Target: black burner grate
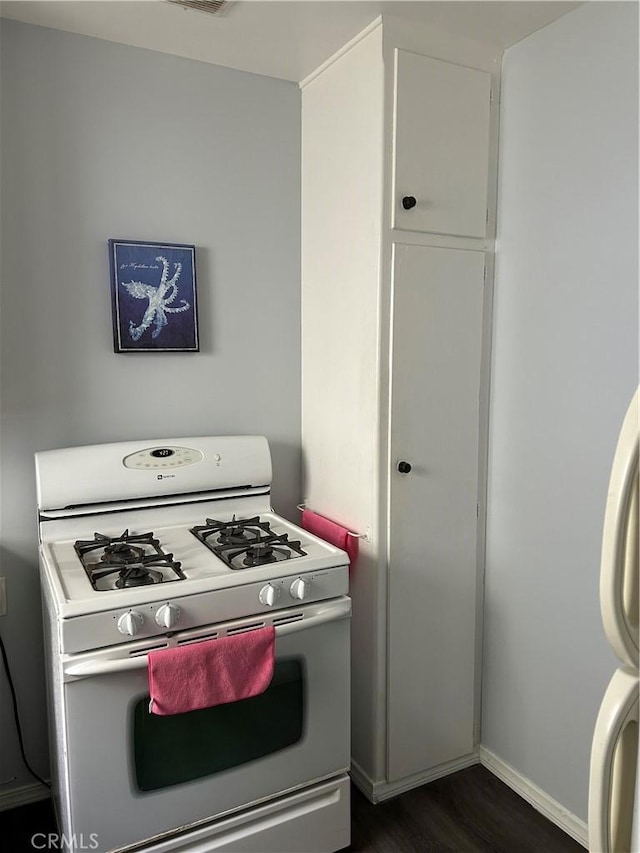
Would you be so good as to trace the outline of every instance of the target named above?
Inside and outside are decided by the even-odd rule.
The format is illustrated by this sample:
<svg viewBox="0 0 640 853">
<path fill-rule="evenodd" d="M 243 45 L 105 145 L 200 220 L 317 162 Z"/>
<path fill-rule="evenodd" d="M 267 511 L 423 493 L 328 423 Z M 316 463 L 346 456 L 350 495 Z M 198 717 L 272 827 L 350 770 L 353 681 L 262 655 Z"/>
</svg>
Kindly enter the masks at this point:
<svg viewBox="0 0 640 853">
<path fill-rule="evenodd" d="M 131 534 L 126 529 L 121 536 L 111 537 L 96 532 L 92 540 L 79 540 L 74 543 L 75 550 L 95 591 L 108 591 L 112 589 L 122 589 L 186 579 L 179 561 L 174 560 L 173 554 L 164 552 L 153 533 Z M 100 585 L 101 582 L 117 574 L 114 584 Z M 98 551 L 103 551 L 98 561 L 93 562 L 88 558 Z"/>
<path fill-rule="evenodd" d="M 246 519 L 238 519 L 234 516 L 230 522 L 223 522 L 208 518 L 203 525 L 197 525 L 189 530 L 233 571 L 269 564 L 302 556 L 306 556 L 306 552 L 302 550 L 300 541 L 289 540 L 288 534 L 275 534 L 271 529 L 269 522 L 261 520 L 259 516 Z"/>
</svg>

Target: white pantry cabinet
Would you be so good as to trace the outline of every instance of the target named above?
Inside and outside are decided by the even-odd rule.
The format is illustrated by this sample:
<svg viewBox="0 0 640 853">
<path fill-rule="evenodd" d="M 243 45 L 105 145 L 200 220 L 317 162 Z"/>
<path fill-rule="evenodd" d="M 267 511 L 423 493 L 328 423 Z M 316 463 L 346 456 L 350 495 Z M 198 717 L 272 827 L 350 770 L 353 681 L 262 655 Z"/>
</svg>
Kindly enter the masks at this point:
<svg viewBox="0 0 640 853">
<path fill-rule="evenodd" d="M 489 85 L 497 82 L 498 61 L 493 48 L 404 25 L 386 17 L 371 26 L 302 83 L 302 441 L 305 505 L 361 534 L 360 554 L 349 579 L 352 598 L 352 777 L 372 800 L 380 800 L 477 761 L 479 710 L 479 654 L 486 427 L 486 388 L 492 244 L 484 229 L 492 234 L 496 99 L 489 111 Z M 417 194 L 414 209 L 399 208 L 397 194 Z M 406 474 L 397 470 L 400 461 L 412 465 Z M 427 78 L 417 81 L 409 66 Z"/>
</svg>

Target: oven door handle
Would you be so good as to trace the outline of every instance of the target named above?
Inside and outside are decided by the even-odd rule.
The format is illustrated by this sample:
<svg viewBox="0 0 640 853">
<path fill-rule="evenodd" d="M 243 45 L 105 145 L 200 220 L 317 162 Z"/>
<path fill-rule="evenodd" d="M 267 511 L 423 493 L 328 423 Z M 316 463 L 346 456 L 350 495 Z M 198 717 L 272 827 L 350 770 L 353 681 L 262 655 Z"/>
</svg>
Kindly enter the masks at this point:
<svg viewBox="0 0 640 853">
<path fill-rule="evenodd" d="M 113 673 L 117 673 L 146 668 L 148 664 L 148 656 L 145 652 L 138 655 L 119 658 L 94 659 L 86 659 L 80 662 L 67 661 L 63 665 L 64 681 Z M 326 607 L 310 616 L 300 618 L 284 624 L 275 624 L 276 638 L 292 634 L 330 622 L 351 617 L 351 600 L 347 598 Z M 241 632 L 236 629 L 229 636 L 234 636 Z M 219 636 L 225 636 L 223 627 Z M 198 642 L 197 635 L 192 642 Z"/>
</svg>

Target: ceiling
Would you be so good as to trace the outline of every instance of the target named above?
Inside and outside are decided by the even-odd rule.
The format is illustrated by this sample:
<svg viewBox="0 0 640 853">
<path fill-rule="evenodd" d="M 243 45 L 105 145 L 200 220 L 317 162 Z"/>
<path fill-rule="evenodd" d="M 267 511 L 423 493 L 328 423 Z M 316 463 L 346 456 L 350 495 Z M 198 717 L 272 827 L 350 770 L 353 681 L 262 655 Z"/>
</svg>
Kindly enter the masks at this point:
<svg viewBox="0 0 640 853">
<path fill-rule="evenodd" d="M 442 31 L 488 43 L 499 49 L 506 48 L 581 4 L 577 2 L 507 0 L 503 2 L 454 0 L 439 2 L 435 0 L 236 0 L 218 15 L 187 9 L 162 0 L 5 0 L 0 5 L 0 16 L 29 23 L 63 30 L 292 81 L 299 82 L 383 12 Z"/>
</svg>

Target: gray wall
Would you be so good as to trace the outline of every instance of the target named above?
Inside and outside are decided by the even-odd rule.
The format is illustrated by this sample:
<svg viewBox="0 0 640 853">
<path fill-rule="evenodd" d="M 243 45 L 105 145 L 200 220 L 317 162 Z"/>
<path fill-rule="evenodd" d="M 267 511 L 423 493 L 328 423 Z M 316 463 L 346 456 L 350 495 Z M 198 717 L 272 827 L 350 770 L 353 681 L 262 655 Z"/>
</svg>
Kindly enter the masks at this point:
<svg viewBox="0 0 640 853">
<path fill-rule="evenodd" d="M 586 820 L 590 744 L 598 707 L 616 661 L 605 640 L 600 620 L 598 590 L 601 531 L 609 471 L 619 426 L 638 379 L 638 73 L 636 4 L 589 3 L 511 48 L 504 56 L 501 111 L 499 213 L 491 403 L 482 744 L 582 819 Z"/>
<path fill-rule="evenodd" d="M 47 774 L 33 463 L 34 450 L 115 440 L 207 434 L 261 433 L 269 438 L 274 458 L 274 507 L 292 518 L 300 494 L 300 93 L 294 84 L 98 40 L 2 20 L 2 116 L 1 415 L 2 559 L 0 575 L 7 577 L 9 610 L 0 627 L 15 673 L 28 751 L 38 772 Z M 107 241 L 110 237 L 196 243 L 201 353 L 115 355 L 112 350 Z M 1 673 L 0 790 L 31 782 L 19 759 L 4 677 Z"/>
</svg>

